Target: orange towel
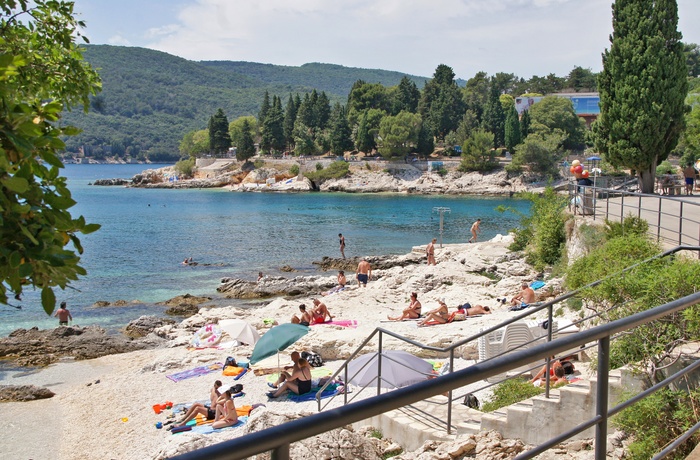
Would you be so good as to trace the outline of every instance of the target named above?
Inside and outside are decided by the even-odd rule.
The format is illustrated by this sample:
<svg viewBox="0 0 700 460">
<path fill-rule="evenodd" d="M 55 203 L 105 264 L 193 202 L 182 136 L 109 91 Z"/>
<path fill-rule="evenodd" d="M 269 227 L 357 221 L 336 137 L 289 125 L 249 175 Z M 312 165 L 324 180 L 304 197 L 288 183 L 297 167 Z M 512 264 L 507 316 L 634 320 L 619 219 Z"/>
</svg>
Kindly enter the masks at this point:
<svg viewBox="0 0 700 460">
<path fill-rule="evenodd" d="M 247 406 L 236 407 L 236 411 L 238 416 L 249 416 L 251 412 L 253 409 L 253 407 L 249 405 L 245 405 Z"/>
<path fill-rule="evenodd" d="M 223 375 L 228 376 L 236 376 L 243 372 L 245 368 L 241 367 L 227 366 L 223 369 Z"/>
</svg>

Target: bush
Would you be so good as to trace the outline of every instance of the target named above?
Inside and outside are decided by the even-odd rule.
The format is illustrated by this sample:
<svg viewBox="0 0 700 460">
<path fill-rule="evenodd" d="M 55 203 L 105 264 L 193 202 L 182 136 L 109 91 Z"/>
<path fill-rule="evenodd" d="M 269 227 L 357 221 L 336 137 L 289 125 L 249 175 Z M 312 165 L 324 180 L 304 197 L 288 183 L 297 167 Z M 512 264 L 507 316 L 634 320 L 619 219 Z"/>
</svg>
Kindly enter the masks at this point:
<svg viewBox="0 0 700 460">
<path fill-rule="evenodd" d="M 295 164 L 291 166 L 289 172 L 293 175 L 298 175 L 300 170 L 299 169 L 299 165 Z"/>
<path fill-rule="evenodd" d="M 651 458 L 665 447 L 698 422 L 698 416 L 695 410 L 700 403 L 700 390 L 686 391 L 674 391 L 667 389 L 663 389 L 624 410 L 612 420 L 612 424 L 633 437 L 633 441 L 628 447 L 628 454 L 630 459 L 645 460 Z M 700 439 L 697 433 L 677 448 L 667 459 L 686 459 Z"/>
<path fill-rule="evenodd" d="M 319 162 L 317 162 L 315 166 L 316 171 L 320 171 L 324 169 L 323 164 Z"/>
<path fill-rule="evenodd" d="M 191 157 L 186 159 L 180 160 L 174 165 L 174 169 L 181 175 L 187 177 L 192 177 L 195 166 L 195 159 Z"/>
<path fill-rule="evenodd" d="M 494 388 L 492 396 L 482 404 L 482 412 L 492 412 L 496 410 L 530 398 L 544 392 L 544 388 L 535 386 L 527 380 L 520 378 L 511 378 L 499 384 Z"/>
<path fill-rule="evenodd" d="M 265 161 L 261 159 L 256 159 L 253 163 L 254 167 L 257 169 L 264 167 Z"/>
<path fill-rule="evenodd" d="M 624 218 L 622 223 L 605 220 L 605 235 L 608 240 L 618 237 L 627 236 L 632 236 L 645 237 L 649 229 L 649 225 L 647 221 L 635 216 L 630 215 Z"/>
<path fill-rule="evenodd" d="M 335 161 L 328 166 L 327 168 L 313 172 L 305 173 L 306 177 L 315 182 L 322 182 L 331 179 L 338 179 L 347 176 L 349 173 L 349 164 L 344 161 Z"/>
<path fill-rule="evenodd" d="M 675 174 L 677 173 L 677 168 L 671 164 L 668 160 L 664 160 L 657 166 L 656 170 L 656 174 L 657 176 L 661 176 L 668 173 Z"/>
</svg>

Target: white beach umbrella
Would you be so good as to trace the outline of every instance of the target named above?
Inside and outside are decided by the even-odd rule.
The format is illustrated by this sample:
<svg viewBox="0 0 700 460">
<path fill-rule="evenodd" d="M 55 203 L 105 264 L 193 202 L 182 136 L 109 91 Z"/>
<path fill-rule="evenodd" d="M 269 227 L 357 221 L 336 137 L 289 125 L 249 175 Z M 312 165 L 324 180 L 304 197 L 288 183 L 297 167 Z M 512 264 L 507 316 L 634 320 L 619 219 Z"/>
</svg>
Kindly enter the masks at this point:
<svg viewBox="0 0 700 460">
<path fill-rule="evenodd" d="M 255 345 L 260 338 L 258 331 L 246 321 L 239 319 L 225 319 L 227 320 L 222 320 L 218 323 L 221 329 L 229 335 L 231 339 L 236 340 L 239 342 L 249 345 Z"/>
</svg>

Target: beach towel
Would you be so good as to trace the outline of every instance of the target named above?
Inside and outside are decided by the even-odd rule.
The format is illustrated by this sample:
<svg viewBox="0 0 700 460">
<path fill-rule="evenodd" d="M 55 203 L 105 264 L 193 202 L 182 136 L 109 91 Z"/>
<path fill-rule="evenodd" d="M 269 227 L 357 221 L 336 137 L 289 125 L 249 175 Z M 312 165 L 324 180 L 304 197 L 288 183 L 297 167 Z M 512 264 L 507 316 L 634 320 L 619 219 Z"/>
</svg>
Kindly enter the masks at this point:
<svg viewBox="0 0 700 460">
<path fill-rule="evenodd" d="M 209 374 L 213 372 L 220 371 L 223 367 L 223 363 L 219 362 L 209 365 L 201 366 L 188 370 L 165 376 L 169 379 L 175 382 L 191 378 Z"/>
<path fill-rule="evenodd" d="M 309 392 L 299 395 L 292 392 L 288 392 L 287 399 L 291 401 L 297 402 L 316 401 L 316 394 L 322 387 L 313 387 Z M 337 395 L 340 391 L 340 384 L 331 384 L 325 389 L 321 395 L 321 399 Z"/>
<path fill-rule="evenodd" d="M 540 280 L 537 280 L 530 283 L 530 287 L 534 290 L 537 290 L 545 286 L 546 283 Z"/>
<path fill-rule="evenodd" d="M 311 374 L 312 378 L 319 378 L 332 375 L 334 373 L 331 369 L 324 367 L 316 367 L 311 369 Z M 279 377 L 279 373 L 267 374 L 267 382 L 273 383 L 277 381 Z"/>
<path fill-rule="evenodd" d="M 314 323 L 311 325 L 326 325 L 339 326 L 349 328 L 357 328 L 358 324 L 358 320 L 345 320 L 342 319 L 338 320 L 334 320 L 322 323 Z"/>
<path fill-rule="evenodd" d="M 243 417 L 239 417 L 237 423 L 229 427 L 217 429 L 214 429 L 211 425 L 211 423 L 203 425 L 188 426 L 185 428 L 189 428 L 189 430 L 182 430 L 185 431 L 189 431 L 200 434 L 209 434 L 222 431 L 229 429 L 237 428 L 244 425 L 248 421 L 248 417 L 244 416 Z M 172 431 L 173 434 L 177 434 L 175 427 Z"/>
</svg>

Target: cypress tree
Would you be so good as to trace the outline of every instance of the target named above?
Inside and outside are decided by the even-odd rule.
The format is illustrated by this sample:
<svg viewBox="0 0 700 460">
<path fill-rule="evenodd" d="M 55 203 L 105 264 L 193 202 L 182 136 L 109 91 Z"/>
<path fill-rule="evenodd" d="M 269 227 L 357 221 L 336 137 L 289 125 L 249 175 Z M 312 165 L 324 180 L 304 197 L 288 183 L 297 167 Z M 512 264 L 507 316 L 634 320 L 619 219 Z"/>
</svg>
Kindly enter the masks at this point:
<svg viewBox="0 0 700 460">
<path fill-rule="evenodd" d="M 505 145 L 509 152 L 513 152 L 513 148 L 521 142 L 521 128 L 517 112 L 513 104 L 507 114 L 505 125 Z"/>
<path fill-rule="evenodd" d="M 354 147 L 351 138 L 351 130 L 347 120 L 345 108 L 338 103 L 336 103 L 331 114 L 330 131 L 330 145 L 332 154 L 343 155 L 346 150 L 350 150 Z"/>
<path fill-rule="evenodd" d="M 491 77 L 491 85 L 489 93 L 489 98 L 484 112 L 483 119 L 484 128 L 494 134 L 494 149 L 503 146 L 505 141 L 505 115 L 500 100 L 500 92 L 496 84 L 495 78 Z"/>
<path fill-rule="evenodd" d="M 255 150 L 254 141 L 251 132 L 251 128 L 249 123 L 247 120 L 243 120 L 241 131 L 242 131 L 237 148 L 236 155 L 237 160 L 241 161 L 245 161 L 255 155 Z"/>
<path fill-rule="evenodd" d="M 520 122 L 521 142 L 525 140 L 529 134 L 530 124 L 530 117 L 529 113 L 526 109 L 521 115 Z"/>
<path fill-rule="evenodd" d="M 294 128 L 294 124 L 296 120 L 297 108 L 295 105 L 294 99 L 290 93 L 285 111 L 284 120 L 283 131 L 286 145 L 288 150 L 293 150 L 294 140 L 293 132 Z"/>
<path fill-rule="evenodd" d="M 222 109 L 220 107 L 216 114 L 209 119 L 209 147 L 212 154 L 219 155 L 227 152 L 232 143 L 228 129 L 229 125 L 228 120 Z"/>
<path fill-rule="evenodd" d="M 275 150 L 279 151 L 283 150 L 285 145 L 284 130 L 284 115 L 282 110 L 280 97 L 274 96 L 272 105 L 267 114 L 261 130 L 261 148 L 265 151 Z"/>
<path fill-rule="evenodd" d="M 687 92 L 687 69 L 680 33 L 677 29 L 677 4 L 675 0 L 616 0 L 613 6 L 613 31 L 610 49 L 603 52 L 603 70 L 598 78 L 601 114 L 594 127 L 596 146 L 608 162 L 615 166 L 629 168 L 636 171 L 640 190 L 645 193 L 654 193 L 656 165 L 666 159 L 676 145 L 684 127 L 684 115 L 687 109 L 684 102 Z"/>
<path fill-rule="evenodd" d="M 331 115 L 331 111 L 330 102 L 325 92 L 321 92 L 318 96 L 313 107 L 314 119 L 316 123 L 315 127 L 319 130 L 322 130 L 326 128 L 329 122 Z"/>
<path fill-rule="evenodd" d="M 268 91 L 265 91 L 264 98 L 263 102 L 260 108 L 258 116 L 258 127 L 262 127 L 266 117 L 270 109 L 270 100 Z"/>
<path fill-rule="evenodd" d="M 369 153 L 376 147 L 376 143 L 374 138 L 369 131 L 368 113 L 366 110 L 363 114 L 358 127 L 355 144 L 357 150 L 367 153 Z"/>
</svg>

